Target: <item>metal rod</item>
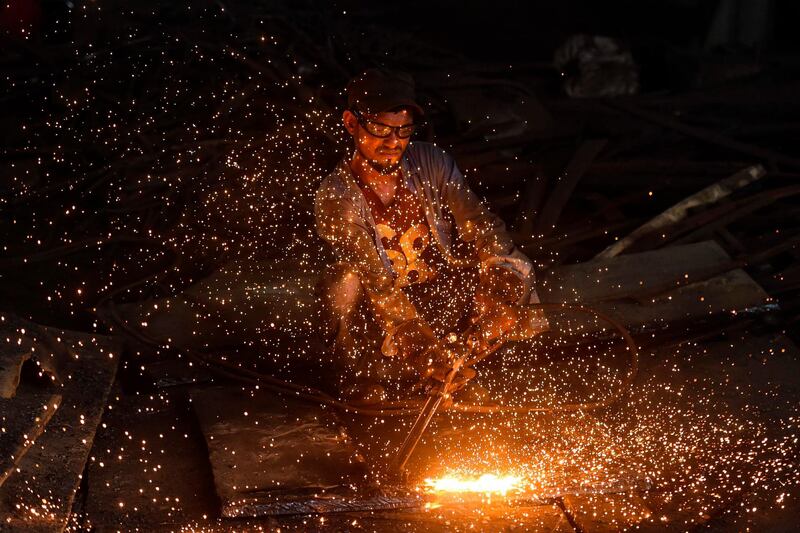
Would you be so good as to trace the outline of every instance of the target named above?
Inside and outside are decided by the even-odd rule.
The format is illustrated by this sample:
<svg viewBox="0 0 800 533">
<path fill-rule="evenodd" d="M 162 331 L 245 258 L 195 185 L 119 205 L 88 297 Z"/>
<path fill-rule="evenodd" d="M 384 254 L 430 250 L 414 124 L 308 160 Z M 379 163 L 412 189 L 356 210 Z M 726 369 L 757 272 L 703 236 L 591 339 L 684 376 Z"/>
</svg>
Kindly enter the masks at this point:
<svg viewBox="0 0 800 533">
<path fill-rule="evenodd" d="M 456 358 L 441 385 L 433 390 L 425 403 L 400 449 L 394 464 L 394 472 L 401 475 L 405 466 L 416 447 L 422 435 L 427 428 L 436 412 L 444 399 L 449 395 L 453 380 L 470 353 L 469 351 Z"/>
<path fill-rule="evenodd" d="M 428 398 L 413 425 L 402 445 L 395 460 L 394 469 L 397 473 L 402 473 L 415 448 L 428 425 L 443 399 L 444 395 L 441 392 L 435 395 L 432 395 Z"/>
</svg>

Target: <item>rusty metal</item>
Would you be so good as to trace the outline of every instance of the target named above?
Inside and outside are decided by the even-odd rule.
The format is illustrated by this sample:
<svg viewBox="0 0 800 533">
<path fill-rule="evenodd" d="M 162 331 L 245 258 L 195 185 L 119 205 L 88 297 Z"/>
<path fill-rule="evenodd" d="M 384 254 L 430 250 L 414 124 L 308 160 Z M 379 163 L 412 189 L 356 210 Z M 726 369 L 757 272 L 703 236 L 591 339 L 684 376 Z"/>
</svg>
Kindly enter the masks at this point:
<svg viewBox="0 0 800 533">
<path fill-rule="evenodd" d="M 253 498 L 230 503 L 223 508 L 222 513 L 225 518 L 235 518 L 336 513 L 341 512 L 370 512 L 406 509 L 419 509 L 432 502 L 442 505 L 466 503 L 472 501 L 480 501 L 486 497 L 482 494 L 456 494 L 423 492 L 399 485 L 391 485 L 376 489 L 366 489 L 358 490 L 341 487 L 330 490 L 321 490 L 315 494 L 284 494 L 272 492 L 261 497 L 254 493 Z M 507 494 L 501 498 L 510 506 L 546 505 L 565 496 L 598 495 L 646 492 L 654 488 L 651 482 L 645 479 L 634 479 L 608 483 L 598 483 L 593 485 L 553 486 Z"/>
</svg>

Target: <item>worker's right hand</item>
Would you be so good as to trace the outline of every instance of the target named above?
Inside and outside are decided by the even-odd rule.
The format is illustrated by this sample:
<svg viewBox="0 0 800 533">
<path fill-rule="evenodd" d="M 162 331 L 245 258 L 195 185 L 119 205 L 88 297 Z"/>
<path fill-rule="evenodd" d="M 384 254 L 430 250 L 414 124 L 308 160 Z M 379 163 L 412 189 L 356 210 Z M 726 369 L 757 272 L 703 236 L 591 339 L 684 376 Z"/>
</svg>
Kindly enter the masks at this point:
<svg viewBox="0 0 800 533">
<path fill-rule="evenodd" d="M 454 392 L 462 388 L 472 379 L 476 376 L 476 372 L 473 368 L 464 366 L 456 373 L 451 382 L 449 388 L 449 392 Z M 431 367 L 428 371 L 429 375 L 427 377 L 435 382 L 445 382 L 447 375 L 452 369 L 448 366 L 441 366 L 439 367 Z"/>
</svg>

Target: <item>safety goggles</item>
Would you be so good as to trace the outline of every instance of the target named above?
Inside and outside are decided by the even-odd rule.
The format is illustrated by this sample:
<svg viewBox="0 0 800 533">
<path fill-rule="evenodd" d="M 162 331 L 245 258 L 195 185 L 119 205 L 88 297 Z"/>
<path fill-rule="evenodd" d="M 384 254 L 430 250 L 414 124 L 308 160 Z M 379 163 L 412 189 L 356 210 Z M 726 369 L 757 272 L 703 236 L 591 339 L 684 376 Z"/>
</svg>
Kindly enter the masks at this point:
<svg viewBox="0 0 800 533">
<path fill-rule="evenodd" d="M 375 121 L 367 118 L 358 110 L 352 109 L 351 111 L 356 117 L 360 125 L 371 135 L 380 138 L 388 138 L 394 130 L 398 138 L 405 139 L 409 138 L 415 130 L 416 124 L 409 124 L 401 126 L 392 126 Z"/>
</svg>

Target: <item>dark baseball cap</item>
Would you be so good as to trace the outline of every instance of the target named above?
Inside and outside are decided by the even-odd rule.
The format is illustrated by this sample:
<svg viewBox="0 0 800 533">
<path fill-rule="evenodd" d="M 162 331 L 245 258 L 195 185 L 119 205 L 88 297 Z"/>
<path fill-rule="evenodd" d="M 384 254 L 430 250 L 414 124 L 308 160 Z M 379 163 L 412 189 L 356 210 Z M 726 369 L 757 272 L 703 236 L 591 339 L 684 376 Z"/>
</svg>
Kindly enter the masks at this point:
<svg viewBox="0 0 800 533">
<path fill-rule="evenodd" d="M 416 102 L 415 85 L 413 78 L 407 73 L 381 68 L 373 68 L 366 71 L 352 79 L 348 84 L 346 89 L 348 101 L 348 108 L 373 114 L 375 114 L 401 107 L 409 107 L 420 117 L 424 116 L 424 112 L 421 106 Z"/>
</svg>

